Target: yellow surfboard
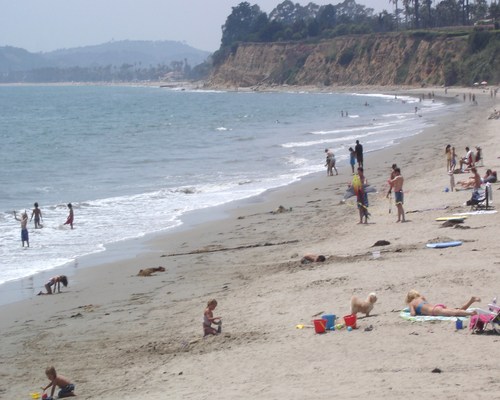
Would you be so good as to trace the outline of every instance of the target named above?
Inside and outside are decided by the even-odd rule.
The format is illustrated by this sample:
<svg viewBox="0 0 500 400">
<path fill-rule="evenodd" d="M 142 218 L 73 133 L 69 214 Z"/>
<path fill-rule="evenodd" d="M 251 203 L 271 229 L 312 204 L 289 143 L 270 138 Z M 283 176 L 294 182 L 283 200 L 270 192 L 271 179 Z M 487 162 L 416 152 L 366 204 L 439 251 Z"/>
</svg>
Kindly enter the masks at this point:
<svg viewBox="0 0 500 400">
<path fill-rule="evenodd" d="M 355 194 L 357 195 L 362 188 L 362 183 L 360 178 L 357 174 L 353 176 L 352 183 L 352 187 Z"/>
<path fill-rule="evenodd" d="M 462 221 L 466 219 L 468 217 L 466 216 L 452 216 L 448 217 L 441 217 L 434 219 L 437 221 Z"/>
</svg>

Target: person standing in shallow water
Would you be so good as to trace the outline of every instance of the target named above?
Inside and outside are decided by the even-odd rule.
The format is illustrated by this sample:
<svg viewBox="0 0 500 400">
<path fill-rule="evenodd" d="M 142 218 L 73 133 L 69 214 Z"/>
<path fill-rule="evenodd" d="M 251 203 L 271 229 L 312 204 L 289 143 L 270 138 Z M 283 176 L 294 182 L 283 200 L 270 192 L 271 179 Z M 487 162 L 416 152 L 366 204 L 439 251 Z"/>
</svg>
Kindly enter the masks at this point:
<svg viewBox="0 0 500 400">
<path fill-rule="evenodd" d="M 69 210 L 69 214 L 65 223 L 63 224 L 66 225 L 70 225 L 71 229 L 73 229 L 73 225 L 74 217 L 73 208 L 71 202 L 70 204 L 69 202 L 67 206 Z"/>
<path fill-rule="evenodd" d="M 23 248 L 26 242 L 27 246 L 28 248 L 29 246 L 29 236 L 27 226 L 28 220 L 28 216 L 26 212 L 25 212 L 21 214 L 21 218 L 18 217 L 15 211 L 14 212 L 14 217 L 16 220 L 21 222 L 21 234 L 22 246 Z"/>
<path fill-rule="evenodd" d="M 42 225 L 40 223 L 41 220 L 43 220 L 42 213 L 37 202 L 34 203 L 34 208 L 31 216 L 30 221 L 34 218 L 35 229 L 43 228 L 42 227 Z"/>
</svg>

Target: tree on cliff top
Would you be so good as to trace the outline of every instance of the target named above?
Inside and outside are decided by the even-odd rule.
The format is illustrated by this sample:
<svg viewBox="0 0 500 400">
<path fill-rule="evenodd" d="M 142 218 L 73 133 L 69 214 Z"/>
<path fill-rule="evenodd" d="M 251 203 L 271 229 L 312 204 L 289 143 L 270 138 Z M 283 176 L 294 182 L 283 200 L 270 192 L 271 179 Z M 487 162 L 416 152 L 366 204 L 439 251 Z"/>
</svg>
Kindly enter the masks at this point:
<svg viewBox="0 0 500 400">
<path fill-rule="evenodd" d="M 261 11 L 258 5 L 251 6 L 248 2 L 242 2 L 237 6 L 232 8 L 232 12 L 228 17 L 225 24 L 222 27 L 222 36 L 221 43 L 222 47 L 228 47 L 239 41 L 249 41 L 256 40 L 257 33 L 265 29 L 268 23 L 267 13 Z"/>
</svg>

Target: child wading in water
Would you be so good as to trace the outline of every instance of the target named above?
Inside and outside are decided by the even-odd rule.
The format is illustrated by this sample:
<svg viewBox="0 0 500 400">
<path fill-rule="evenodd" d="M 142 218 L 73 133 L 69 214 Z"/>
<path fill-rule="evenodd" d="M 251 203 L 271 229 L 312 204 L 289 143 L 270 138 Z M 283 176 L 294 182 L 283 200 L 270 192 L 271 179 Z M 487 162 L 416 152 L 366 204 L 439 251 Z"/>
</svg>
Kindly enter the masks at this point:
<svg viewBox="0 0 500 400">
<path fill-rule="evenodd" d="M 207 306 L 204 312 L 203 323 L 204 336 L 220 334 L 221 332 L 221 323 L 222 325 L 221 317 L 213 317 L 213 311 L 217 305 L 217 301 L 214 299 L 208 301 Z M 218 328 L 216 329 L 211 326 L 213 324 L 218 325 Z"/>
<path fill-rule="evenodd" d="M 46 387 L 42 387 L 43 392 L 52 386 L 50 397 L 46 400 L 52 399 L 53 398 L 56 386 L 58 386 L 60 389 L 58 393 L 58 398 L 62 398 L 74 396 L 76 395 L 74 393 L 75 385 L 71 383 L 68 379 L 60 375 L 57 375 L 55 368 L 52 366 L 47 368 L 45 372 L 47 377 L 51 381 Z"/>
<path fill-rule="evenodd" d="M 66 225 L 70 224 L 71 229 L 73 229 L 74 214 L 73 211 L 72 204 L 70 203 L 69 202 L 67 206 L 69 210 L 69 214 L 65 223 L 63 224 Z"/>
<path fill-rule="evenodd" d="M 41 209 L 40 211 L 39 206 L 37 202 L 34 203 L 34 208 L 31 216 L 30 221 L 34 218 L 35 229 L 43 228 L 42 227 L 41 223 L 39 222 L 43 219 Z"/>
<path fill-rule="evenodd" d="M 15 211 L 14 212 L 14 217 L 16 220 L 21 222 L 21 233 L 22 247 L 24 247 L 26 241 L 27 247 L 29 247 L 29 235 L 27 227 L 28 220 L 28 216 L 26 212 L 25 212 L 21 214 L 21 218 L 17 217 L 17 215 Z"/>
</svg>

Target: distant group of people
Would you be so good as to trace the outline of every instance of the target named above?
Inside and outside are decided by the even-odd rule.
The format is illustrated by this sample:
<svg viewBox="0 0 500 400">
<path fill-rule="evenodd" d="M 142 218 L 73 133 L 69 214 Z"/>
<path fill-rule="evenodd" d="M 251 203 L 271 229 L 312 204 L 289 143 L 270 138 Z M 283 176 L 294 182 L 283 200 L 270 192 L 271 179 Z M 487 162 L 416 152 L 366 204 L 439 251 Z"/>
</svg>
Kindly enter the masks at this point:
<svg viewBox="0 0 500 400">
<path fill-rule="evenodd" d="M 358 167 L 363 167 L 363 147 L 359 140 L 356 140 L 356 144 L 354 148 L 349 147 L 350 161 L 350 165 L 352 170 L 352 174 L 356 173 L 355 172 L 355 166 L 357 161 Z M 336 168 L 336 159 L 334 154 L 331 149 L 325 148 L 326 158 L 326 162 L 325 166 L 327 167 L 327 176 L 333 176 L 333 170 L 335 170 L 337 176 L 338 172 Z"/>
<path fill-rule="evenodd" d="M 21 223 L 21 235 L 22 247 L 26 246 L 29 247 L 29 233 L 27 228 L 28 220 L 28 215 L 26 211 L 22 213 L 19 218 L 15 210 L 14 213 L 14 218 Z M 35 229 L 40 229 L 44 226 L 40 223 L 43 221 L 42 212 L 37 202 L 34 203 L 34 208 L 31 215 L 30 222 L 34 219 L 34 225 Z M 71 229 L 73 229 L 73 224 L 74 218 L 73 207 L 70 202 L 67 206 L 69 210 L 69 214 L 64 225 L 70 225 Z"/>
</svg>

